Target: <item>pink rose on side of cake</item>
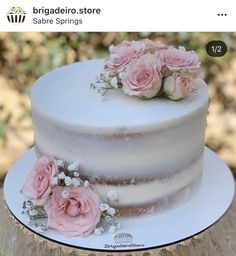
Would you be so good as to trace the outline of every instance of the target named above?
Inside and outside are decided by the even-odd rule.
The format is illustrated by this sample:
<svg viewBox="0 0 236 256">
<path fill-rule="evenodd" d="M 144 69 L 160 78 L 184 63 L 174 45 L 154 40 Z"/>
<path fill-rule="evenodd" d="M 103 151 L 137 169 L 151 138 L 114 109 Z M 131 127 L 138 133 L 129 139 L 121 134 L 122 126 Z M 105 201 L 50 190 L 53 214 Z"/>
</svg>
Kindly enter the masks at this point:
<svg viewBox="0 0 236 256">
<path fill-rule="evenodd" d="M 160 59 L 164 67 L 165 67 L 171 72 L 177 72 L 183 70 L 192 74 L 193 76 L 196 75 L 200 63 L 197 54 L 193 51 L 186 51 L 184 47 L 179 47 L 178 49 L 174 48 L 169 48 L 160 52 L 161 53 L 157 53 L 157 58 Z"/>
<path fill-rule="evenodd" d="M 53 193 L 45 205 L 45 209 L 47 213 L 48 217 L 48 227 L 55 229 L 66 236 L 78 236 L 85 237 L 92 233 L 95 229 L 100 220 L 102 212 L 99 207 L 101 202 L 100 197 L 89 187 L 68 187 L 66 188 L 56 187 L 53 189 Z M 64 190 L 68 195 L 62 195 Z"/>
<path fill-rule="evenodd" d="M 170 76 L 164 79 L 163 86 L 163 88 L 164 92 L 169 99 L 174 100 L 178 100 L 183 98 L 191 93 L 194 89 L 193 84 L 193 79 L 188 75 L 190 74 L 173 74 L 173 76 Z"/>
<path fill-rule="evenodd" d="M 32 169 L 28 175 L 23 187 L 23 193 L 26 197 L 32 201 L 34 205 L 44 205 L 52 191 L 51 179 L 55 174 L 57 171 L 57 167 L 53 159 L 49 157 L 43 156 L 37 160 Z"/>
<path fill-rule="evenodd" d="M 128 64 L 126 68 L 125 77 L 122 81 L 123 86 L 122 89 L 125 93 L 132 96 L 136 96 L 146 98 L 151 98 L 157 95 L 161 88 L 162 84 L 161 68 L 161 64 L 155 56 L 151 54 L 145 54 L 138 58 L 139 59 L 134 59 Z"/>
<path fill-rule="evenodd" d="M 129 63 L 131 59 L 141 56 L 144 52 L 144 51 L 141 44 L 138 42 L 134 41 L 128 42 L 130 41 L 123 41 L 123 42 L 116 46 L 112 46 L 109 48 L 110 52 L 110 57 L 106 62 L 107 65 L 109 69 L 117 72 L 121 72 L 125 66 Z"/>
</svg>

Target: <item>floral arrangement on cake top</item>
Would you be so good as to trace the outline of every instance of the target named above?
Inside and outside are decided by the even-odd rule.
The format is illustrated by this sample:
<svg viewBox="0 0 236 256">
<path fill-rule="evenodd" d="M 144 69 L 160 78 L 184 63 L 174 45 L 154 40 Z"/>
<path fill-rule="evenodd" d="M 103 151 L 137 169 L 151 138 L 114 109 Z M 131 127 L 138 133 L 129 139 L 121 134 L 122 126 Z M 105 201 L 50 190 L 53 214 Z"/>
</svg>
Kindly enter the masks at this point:
<svg viewBox="0 0 236 256">
<path fill-rule="evenodd" d="M 178 100 L 185 97 L 195 90 L 194 87 L 194 79 L 197 75 L 200 64 L 197 54 L 193 51 L 186 51 L 184 47 L 180 47 L 176 48 L 167 46 L 148 39 L 137 41 L 124 41 L 118 45 L 109 47 L 110 55 L 108 59 L 106 60 L 103 72 L 98 75 L 95 82 L 90 84 L 90 87 L 98 92 L 102 98 L 108 90 L 121 88 L 124 93 L 131 96 L 135 96 L 146 99 L 160 96 L 164 96 L 172 100 Z"/>
<path fill-rule="evenodd" d="M 55 229 L 65 236 L 77 236 L 86 237 L 92 233 L 96 235 L 100 235 L 105 231 L 112 233 L 121 228 L 121 224 L 115 221 L 116 209 L 109 205 L 119 200 L 116 191 L 109 191 L 107 195 L 107 201 L 103 202 L 90 183 L 80 177 L 78 163 L 68 164 L 61 160 L 57 160 L 50 157 L 43 156 L 38 159 L 29 173 L 23 186 L 22 192 L 26 199 L 23 203 L 23 209 L 22 214 L 26 214 L 30 220 L 28 224 L 38 232 L 43 232 L 49 228 Z M 41 220 L 46 220 L 46 223 Z"/>
</svg>

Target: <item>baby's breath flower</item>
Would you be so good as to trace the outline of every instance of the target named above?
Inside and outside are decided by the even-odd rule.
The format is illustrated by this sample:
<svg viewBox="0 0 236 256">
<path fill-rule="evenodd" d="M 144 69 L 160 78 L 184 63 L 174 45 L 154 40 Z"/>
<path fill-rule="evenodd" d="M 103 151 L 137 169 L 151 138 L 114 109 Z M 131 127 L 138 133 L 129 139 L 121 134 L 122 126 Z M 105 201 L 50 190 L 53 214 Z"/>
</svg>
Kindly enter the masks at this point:
<svg viewBox="0 0 236 256">
<path fill-rule="evenodd" d="M 103 217 L 105 221 L 105 222 L 109 223 L 113 222 L 113 217 L 110 215 L 104 215 L 104 217 Z"/>
<path fill-rule="evenodd" d="M 117 227 L 113 224 L 108 228 L 108 233 L 111 233 L 112 234 L 116 232 L 117 231 Z"/>
<path fill-rule="evenodd" d="M 105 211 L 109 209 L 107 208 L 111 207 L 106 203 L 101 203 L 100 205 L 100 209 L 101 211 Z"/>
<path fill-rule="evenodd" d="M 100 73 L 99 75 L 96 76 L 96 81 L 100 81 L 102 77 Z"/>
<path fill-rule="evenodd" d="M 99 236 L 100 235 L 104 232 L 104 230 L 101 226 L 100 228 L 96 228 L 94 231 L 94 234 Z"/>
<path fill-rule="evenodd" d="M 66 176 L 64 172 L 61 172 L 58 176 L 58 178 L 62 180 L 66 178 Z"/>
<path fill-rule="evenodd" d="M 84 183 L 84 187 L 86 187 L 84 188 L 89 187 L 89 181 L 85 180 Z"/>
<path fill-rule="evenodd" d="M 52 177 L 51 182 L 52 185 L 58 185 L 58 177 Z"/>
<path fill-rule="evenodd" d="M 56 165 L 59 167 L 64 167 L 64 163 L 63 160 L 59 160 L 61 159 L 57 160 L 56 161 Z"/>
<path fill-rule="evenodd" d="M 78 172 L 74 172 L 73 175 L 78 178 L 80 174 Z"/>
<path fill-rule="evenodd" d="M 117 201 L 118 200 L 118 196 L 116 191 L 112 190 L 107 193 L 107 198 L 111 201 Z"/>
<path fill-rule="evenodd" d="M 67 190 L 63 190 L 61 194 L 61 195 L 63 198 L 67 198 L 69 196 L 69 192 Z"/>
<path fill-rule="evenodd" d="M 29 211 L 29 215 L 32 216 L 36 216 L 38 213 L 38 211 L 34 209 L 33 209 Z"/>
<path fill-rule="evenodd" d="M 113 207 L 109 207 L 106 211 L 109 215 L 114 216 L 116 212 L 116 211 Z"/>
<path fill-rule="evenodd" d="M 120 72 L 122 73 L 119 73 L 119 78 L 122 80 L 126 78 L 126 74 L 124 72 Z"/>
<path fill-rule="evenodd" d="M 72 185 L 72 178 L 68 176 L 66 176 L 64 180 L 66 186 L 68 186 Z"/>
<path fill-rule="evenodd" d="M 69 171 L 73 171 L 73 172 L 79 169 L 79 164 L 75 163 L 73 163 L 69 165 L 68 168 Z"/>
<path fill-rule="evenodd" d="M 25 204 L 26 209 L 28 209 L 32 207 L 32 202 L 30 201 L 26 201 Z"/>
<path fill-rule="evenodd" d="M 80 179 L 74 177 L 73 179 L 72 177 L 72 183 L 74 187 L 76 187 L 80 186 L 81 182 Z"/>
<path fill-rule="evenodd" d="M 104 72 L 103 76 L 104 75 L 105 82 L 106 80 L 107 82 L 110 78 L 110 74 L 109 71 L 105 72 Z"/>
<path fill-rule="evenodd" d="M 111 80 L 111 84 L 114 88 L 118 88 L 118 82 L 117 77 L 113 77 Z"/>
</svg>

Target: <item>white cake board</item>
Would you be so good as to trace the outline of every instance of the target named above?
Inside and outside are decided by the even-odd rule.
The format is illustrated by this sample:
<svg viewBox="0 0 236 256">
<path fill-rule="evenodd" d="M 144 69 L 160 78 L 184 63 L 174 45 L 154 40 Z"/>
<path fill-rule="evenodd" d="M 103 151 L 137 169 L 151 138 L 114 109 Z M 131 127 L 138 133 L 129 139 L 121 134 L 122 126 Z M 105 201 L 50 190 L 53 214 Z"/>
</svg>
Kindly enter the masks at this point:
<svg viewBox="0 0 236 256">
<path fill-rule="evenodd" d="M 199 191 L 193 198 L 183 205 L 159 215 L 150 217 L 121 220 L 122 228 L 116 234 L 104 234 L 100 236 L 91 235 L 86 238 L 75 237 L 67 238 L 61 235 L 56 231 L 50 230 L 38 235 L 46 239 L 55 243 L 73 248 L 99 252 L 134 252 L 160 248 L 188 239 L 202 232 L 217 222 L 225 213 L 228 209 L 232 201 L 234 194 L 234 179 L 228 167 L 217 155 L 206 147 L 204 155 L 204 166 L 202 183 Z M 36 233 L 31 227 L 27 226 L 27 217 L 21 214 L 24 198 L 20 191 L 28 173 L 33 165 L 36 159 L 33 149 L 30 149 L 15 163 L 9 171 L 6 177 L 4 187 L 4 194 L 7 205 L 12 215 L 24 226 L 32 232 Z M 126 233 L 131 235 L 129 242 L 125 237 L 122 243 L 117 242 L 115 236 L 120 233 Z"/>
</svg>

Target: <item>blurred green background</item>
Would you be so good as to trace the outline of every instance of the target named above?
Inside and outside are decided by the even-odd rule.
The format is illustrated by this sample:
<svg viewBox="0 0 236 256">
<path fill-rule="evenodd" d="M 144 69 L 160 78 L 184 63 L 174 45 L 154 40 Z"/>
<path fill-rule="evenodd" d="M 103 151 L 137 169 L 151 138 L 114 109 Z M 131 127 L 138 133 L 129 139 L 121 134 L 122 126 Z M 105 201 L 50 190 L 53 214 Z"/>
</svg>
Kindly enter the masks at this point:
<svg viewBox="0 0 236 256">
<path fill-rule="evenodd" d="M 236 175 L 236 33 L 130 33 L 126 32 L 114 33 L 44 33 L 0 33 L 0 183 L 4 178 L 5 174 L 10 165 L 27 149 L 33 145 L 33 132 L 31 118 L 29 94 L 30 88 L 37 78 L 47 72 L 60 66 L 82 60 L 97 58 L 103 58 L 108 56 L 108 46 L 111 44 L 117 44 L 124 40 L 135 40 L 147 38 L 171 45 L 180 45 L 195 50 L 198 54 L 202 63 L 200 76 L 209 84 L 210 98 L 209 112 L 207 120 L 206 139 L 206 144 L 220 155 L 227 163 Z M 222 40 L 228 45 L 228 52 L 225 56 L 216 58 L 208 56 L 205 50 L 206 44 L 212 40 Z"/>
</svg>

